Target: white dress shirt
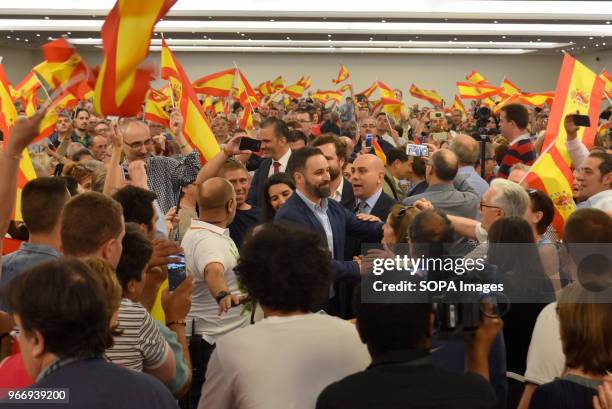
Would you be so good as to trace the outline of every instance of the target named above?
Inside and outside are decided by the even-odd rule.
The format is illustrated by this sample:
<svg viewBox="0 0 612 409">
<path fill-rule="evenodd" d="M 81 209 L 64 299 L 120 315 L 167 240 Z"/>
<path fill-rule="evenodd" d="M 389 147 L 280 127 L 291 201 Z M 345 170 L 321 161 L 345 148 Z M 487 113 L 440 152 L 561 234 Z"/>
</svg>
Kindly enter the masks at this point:
<svg viewBox="0 0 612 409">
<path fill-rule="evenodd" d="M 280 163 L 279 172 L 285 172 L 287 167 L 288 161 L 291 155 L 291 149 L 287 149 L 289 150 L 280 158 L 277 161 L 272 158 L 271 157 L 272 163 L 269 170 L 268 176 L 270 176 L 274 174 L 274 162 L 278 162 Z"/>
</svg>

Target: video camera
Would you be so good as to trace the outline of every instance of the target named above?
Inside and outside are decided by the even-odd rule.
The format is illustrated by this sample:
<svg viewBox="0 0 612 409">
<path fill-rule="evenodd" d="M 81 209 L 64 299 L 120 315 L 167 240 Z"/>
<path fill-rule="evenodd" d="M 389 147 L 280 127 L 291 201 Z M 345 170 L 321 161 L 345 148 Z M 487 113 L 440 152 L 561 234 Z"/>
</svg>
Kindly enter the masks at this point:
<svg viewBox="0 0 612 409">
<path fill-rule="evenodd" d="M 479 141 L 490 142 L 489 138 L 486 138 L 486 136 L 499 134 L 499 129 L 487 129 L 486 127 L 489 120 L 492 116 L 491 110 L 487 107 L 480 107 L 475 111 L 474 116 L 476 120 L 476 125 L 472 137 Z"/>
</svg>

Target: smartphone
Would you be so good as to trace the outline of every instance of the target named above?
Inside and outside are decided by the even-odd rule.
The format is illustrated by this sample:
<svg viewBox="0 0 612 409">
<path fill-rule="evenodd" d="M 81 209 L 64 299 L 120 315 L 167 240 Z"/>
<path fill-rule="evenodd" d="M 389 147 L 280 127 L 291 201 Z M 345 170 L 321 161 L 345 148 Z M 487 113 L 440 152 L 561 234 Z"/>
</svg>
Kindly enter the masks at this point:
<svg viewBox="0 0 612 409">
<path fill-rule="evenodd" d="M 433 133 L 432 136 L 434 140 L 439 142 L 442 141 L 447 141 L 448 139 L 448 133 L 446 132 L 435 132 L 437 133 Z"/>
<path fill-rule="evenodd" d="M 429 153 L 427 146 L 423 145 L 411 144 L 407 144 L 406 149 L 406 154 L 410 156 L 421 157 L 426 157 L 430 154 Z"/>
<path fill-rule="evenodd" d="M 173 291 L 187 278 L 185 262 L 185 258 L 183 254 L 181 254 L 171 257 L 174 261 L 167 265 L 169 286 L 170 291 Z"/>
<path fill-rule="evenodd" d="M 63 163 L 58 163 L 55 168 L 54 171 L 53 176 L 61 176 L 63 171 L 64 165 Z"/>
<path fill-rule="evenodd" d="M 240 140 L 239 149 L 242 150 L 249 150 L 252 152 L 259 152 L 261 148 L 261 141 L 253 138 L 246 137 L 242 137 Z"/>
<path fill-rule="evenodd" d="M 372 135 L 368 133 L 368 134 L 365 135 L 365 150 L 369 152 L 372 148 Z"/>
<path fill-rule="evenodd" d="M 573 121 L 576 126 L 581 127 L 589 127 L 591 126 L 590 119 L 588 115 L 584 115 L 574 114 L 573 117 Z"/>
<path fill-rule="evenodd" d="M 444 115 L 442 112 L 438 111 L 432 111 L 428 113 L 431 120 L 441 119 L 445 116 Z"/>
</svg>

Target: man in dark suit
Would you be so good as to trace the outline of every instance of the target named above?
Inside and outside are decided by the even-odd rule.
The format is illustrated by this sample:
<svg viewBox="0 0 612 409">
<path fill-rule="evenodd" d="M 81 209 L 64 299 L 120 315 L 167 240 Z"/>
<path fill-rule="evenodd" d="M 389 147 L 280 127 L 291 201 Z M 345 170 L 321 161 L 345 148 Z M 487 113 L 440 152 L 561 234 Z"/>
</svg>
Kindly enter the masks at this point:
<svg viewBox="0 0 612 409">
<path fill-rule="evenodd" d="M 260 130 L 261 149 L 264 157 L 259 167 L 255 172 L 251 183 L 251 187 L 248 194 L 247 201 L 250 205 L 257 206 L 262 187 L 264 183 L 270 175 L 286 171 L 288 161 L 291 155 L 291 150 L 287 141 L 289 130 L 285 122 L 275 117 L 270 117 L 262 122 Z"/>
<path fill-rule="evenodd" d="M 347 152 L 346 145 L 335 135 L 330 134 L 323 135 L 313 141 L 312 146 L 319 148 L 328 161 L 329 166 L 331 199 L 341 203 L 346 208 L 350 210 L 354 209 L 354 200 L 355 200 L 351 183 L 343 177 L 342 171 L 346 158 Z"/>
<path fill-rule="evenodd" d="M 344 251 L 346 235 L 350 234 L 368 242 L 380 242 L 382 235 L 382 227 L 383 223 L 360 220 L 351 212 L 335 201 L 329 199 L 330 193 L 330 181 L 329 166 L 325 157 L 318 148 L 307 147 L 293 153 L 288 164 L 288 173 L 292 175 L 295 181 L 296 191 L 279 210 L 275 217 L 275 221 L 288 221 L 307 226 L 320 233 L 327 245 L 334 260 L 336 280 L 347 280 L 358 281 L 360 277 L 360 270 L 358 262 L 352 261 L 344 261 Z"/>
<path fill-rule="evenodd" d="M 383 192 L 383 187 L 385 172 L 385 167 L 381 159 L 372 154 L 365 154 L 358 157 L 353 163 L 352 175 L 350 180 L 353 186 L 353 190 L 356 200 L 356 204 L 355 209 L 357 213 L 363 213 L 376 216 L 384 222 L 387 218 L 392 206 L 399 203 Z"/>
</svg>

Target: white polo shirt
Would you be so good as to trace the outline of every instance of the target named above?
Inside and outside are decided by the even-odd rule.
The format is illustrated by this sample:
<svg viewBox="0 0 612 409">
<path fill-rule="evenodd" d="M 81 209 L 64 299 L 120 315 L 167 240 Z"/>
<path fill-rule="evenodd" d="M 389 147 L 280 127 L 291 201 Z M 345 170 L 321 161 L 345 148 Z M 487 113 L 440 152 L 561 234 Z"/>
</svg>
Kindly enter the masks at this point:
<svg viewBox="0 0 612 409">
<path fill-rule="evenodd" d="M 195 286 L 193 294 L 191 309 L 186 319 L 187 323 L 186 334 L 192 334 L 191 324 L 195 321 L 195 333 L 201 335 L 204 340 L 210 344 L 214 344 L 220 337 L 231 331 L 246 325 L 248 321 L 248 314 L 242 315 L 242 306 L 235 307 L 219 316 L 218 311 L 218 304 L 212 295 L 204 278 L 204 269 L 208 264 L 216 262 L 224 265 L 224 278 L 230 293 L 239 293 L 237 280 L 233 270 L 237 263 L 239 254 L 234 242 L 229 235 L 229 230 L 198 220 L 193 220 L 185 235 L 181 244 L 185 252 L 185 259 L 187 272 L 193 275 Z"/>
</svg>

